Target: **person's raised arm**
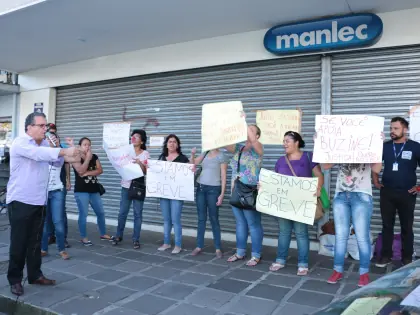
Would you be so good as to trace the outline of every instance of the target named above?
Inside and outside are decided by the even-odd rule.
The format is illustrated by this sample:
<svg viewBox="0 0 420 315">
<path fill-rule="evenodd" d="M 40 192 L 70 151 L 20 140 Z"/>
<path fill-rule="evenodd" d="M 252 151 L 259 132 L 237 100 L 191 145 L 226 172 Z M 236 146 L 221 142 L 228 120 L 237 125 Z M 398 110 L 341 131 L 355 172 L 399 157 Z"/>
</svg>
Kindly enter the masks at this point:
<svg viewBox="0 0 420 315">
<path fill-rule="evenodd" d="M 249 125 L 247 130 L 248 134 L 248 139 L 254 149 L 259 156 L 263 156 L 264 152 L 263 145 L 258 140 L 256 133 L 252 131 L 252 130 L 250 126 Z"/>
<path fill-rule="evenodd" d="M 72 163 L 73 168 L 75 169 L 77 173 L 81 176 L 87 172 L 89 165 L 90 162 L 92 158 L 92 154 L 90 150 L 85 153 L 84 162 L 82 163 L 80 162 Z"/>
<path fill-rule="evenodd" d="M 313 173 L 318 179 L 317 194 L 318 198 L 321 194 L 321 190 L 324 184 L 324 176 L 319 165 L 316 165 L 313 169 Z"/>
</svg>

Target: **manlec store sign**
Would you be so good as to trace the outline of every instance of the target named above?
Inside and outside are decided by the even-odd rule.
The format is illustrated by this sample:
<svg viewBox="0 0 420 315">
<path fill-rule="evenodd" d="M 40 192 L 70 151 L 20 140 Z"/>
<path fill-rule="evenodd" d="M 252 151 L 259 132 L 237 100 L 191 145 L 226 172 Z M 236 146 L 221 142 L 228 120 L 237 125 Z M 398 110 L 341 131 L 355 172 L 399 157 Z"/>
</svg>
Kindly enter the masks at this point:
<svg viewBox="0 0 420 315">
<path fill-rule="evenodd" d="M 268 30 L 264 37 L 264 46 L 269 52 L 280 55 L 285 54 L 322 51 L 360 47 L 372 45 L 378 41 L 383 31 L 383 23 L 379 16 L 372 14 L 355 14 L 330 18 L 276 26 Z"/>
</svg>

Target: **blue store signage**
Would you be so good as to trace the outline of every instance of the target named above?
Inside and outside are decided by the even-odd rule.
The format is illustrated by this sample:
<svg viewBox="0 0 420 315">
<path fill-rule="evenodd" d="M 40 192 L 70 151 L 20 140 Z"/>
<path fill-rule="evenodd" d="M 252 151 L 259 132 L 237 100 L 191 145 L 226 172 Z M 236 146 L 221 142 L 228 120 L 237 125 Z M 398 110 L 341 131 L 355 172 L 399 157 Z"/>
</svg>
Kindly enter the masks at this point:
<svg viewBox="0 0 420 315">
<path fill-rule="evenodd" d="M 267 31 L 264 38 L 264 46 L 270 52 L 276 54 L 287 54 L 353 48 L 372 45 L 378 41 L 382 33 L 383 27 L 383 23 L 379 16 L 372 14 L 353 14 L 355 15 L 342 16 L 318 20 L 308 21 L 295 24 L 289 24 L 276 26 Z"/>
</svg>

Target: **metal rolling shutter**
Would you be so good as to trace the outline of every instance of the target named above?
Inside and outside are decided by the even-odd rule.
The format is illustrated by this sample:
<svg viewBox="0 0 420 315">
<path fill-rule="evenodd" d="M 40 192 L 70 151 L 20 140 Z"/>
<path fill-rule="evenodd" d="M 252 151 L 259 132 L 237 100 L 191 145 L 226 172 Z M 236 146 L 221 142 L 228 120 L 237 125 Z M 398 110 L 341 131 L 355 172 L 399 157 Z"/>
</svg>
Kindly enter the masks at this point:
<svg viewBox="0 0 420 315">
<path fill-rule="evenodd" d="M 387 139 L 389 139 L 390 118 L 397 116 L 408 117 L 409 106 L 417 103 L 420 98 L 420 46 L 414 47 L 387 49 L 346 53 L 333 55 L 332 68 L 332 114 L 363 114 L 376 115 L 385 117 L 385 127 L 384 131 Z M 374 211 L 372 219 L 371 228 L 375 237 L 382 229 L 382 223 L 380 212 L 378 191 L 374 187 Z M 416 245 L 420 245 L 420 205 L 418 201 L 415 210 L 414 232 Z M 332 172 L 331 195 L 334 195 L 336 179 L 336 173 Z M 397 218 L 395 231 L 400 232 L 399 222 Z"/>
<path fill-rule="evenodd" d="M 101 148 L 102 138 L 102 124 L 108 122 L 121 121 L 125 111 L 127 120 L 132 120 L 132 128 L 146 128 L 148 135 L 167 135 L 173 132 L 180 137 L 184 154 L 189 154 L 192 147 L 200 148 L 201 140 L 201 108 L 204 103 L 233 100 L 241 100 L 244 105 L 248 122 L 255 122 L 255 109 L 295 109 L 298 105 L 303 111 L 303 135 L 308 142 L 308 150 L 313 148 L 314 115 L 321 113 L 321 66 L 320 57 L 306 58 L 275 60 L 159 74 L 57 88 L 57 99 L 56 120 L 59 133 L 62 137 L 70 136 L 76 139 L 86 136 L 91 138 L 94 151 L 99 157 L 104 169 L 104 174 L 100 176 L 100 181 L 105 187 L 107 191 L 103 198 L 107 218 L 116 218 L 119 210 L 120 192 L 120 178 L 107 160 L 105 153 Z M 143 222 L 151 224 L 163 224 L 157 198 L 148 198 L 145 203 Z M 235 232 L 235 221 L 226 195 L 220 214 L 222 231 Z M 284 152 L 282 146 L 265 146 L 264 167 L 272 170 L 276 161 Z M 185 202 L 182 219 L 184 227 L 196 228 L 197 220 L 195 203 Z M 278 237 L 278 222 L 272 217 L 265 216 L 264 223 L 265 235 Z M 68 211 L 77 212 L 74 196 L 70 193 L 67 199 Z M 152 158 L 158 158 L 162 148 L 148 148 Z M 311 227 L 311 238 L 316 239 L 316 229 Z M 230 183 L 230 169 L 227 182 Z"/>
</svg>

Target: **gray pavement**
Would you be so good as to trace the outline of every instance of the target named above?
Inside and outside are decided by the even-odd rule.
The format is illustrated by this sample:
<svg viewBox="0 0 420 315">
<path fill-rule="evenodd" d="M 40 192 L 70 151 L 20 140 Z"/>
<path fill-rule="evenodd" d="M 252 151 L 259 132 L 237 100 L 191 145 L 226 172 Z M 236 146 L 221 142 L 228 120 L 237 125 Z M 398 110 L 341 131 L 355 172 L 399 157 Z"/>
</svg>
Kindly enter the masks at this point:
<svg viewBox="0 0 420 315">
<path fill-rule="evenodd" d="M 142 245 L 140 250 L 132 249 L 130 238 L 132 230 L 127 228 L 124 242 L 117 246 L 113 246 L 108 242 L 99 240 L 96 225 L 89 224 L 89 236 L 94 243 L 93 247 L 84 247 L 78 243 L 77 222 L 69 221 L 69 240 L 72 247 L 68 251 L 73 258 L 67 262 L 57 258 L 55 245 L 50 246 L 50 255 L 44 258 L 43 271 L 46 276 L 57 280 L 57 285 L 53 287 L 42 287 L 25 284 L 25 295 L 18 300 L 59 314 L 76 315 L 108 314 L 143 315 L 161 314 L 166 315 L 255 315 L 285 315 L 290 314 L 297 315 L 310 314 L 333 301 L 357 289 L 358 273 L 358 262 L 350 260 L 346 262 L 345 278 L 339 285 L 328 285 L 325 280 L 331 273 L 332 259 L 310 252 L 310 274 L 304 278 L 296 276 L 297 255 L 295 250 L 290 250 L 290 258 L 285 268 L 277 272 L 268 272 L 269 265 L 275 258 L 276 248 L 264 247 L 262 263 L 253 268 L 244 266 L 244 262 L 228 264 L 225 259 L 234 251 L 234 243 L 224 242 L 224 259 L 215 258 L 211 240 L 206 240 L 206 246 L 203 254 L 195 257 L 190 255 L 195 243 L 194 238 L 184 237 L 184 251 L 179 255 L 174 256 L 167 252 L 158 252 L 157 247 L 162 243 L 162 234 L 143 230 L 141 240 Z M 0 271 L 0 295 L 12 298 L 5 274 L 7 265 L 9 230 L 5 224 L 5 218 L 0 218 L 0 260 L 5 260 Z M 372 267 L 371 279 L 375 279 L 383 275 L 386 271 Z M 108 227 L 108 231 L 115 231 L 115 227 Z"/>
</svg>

